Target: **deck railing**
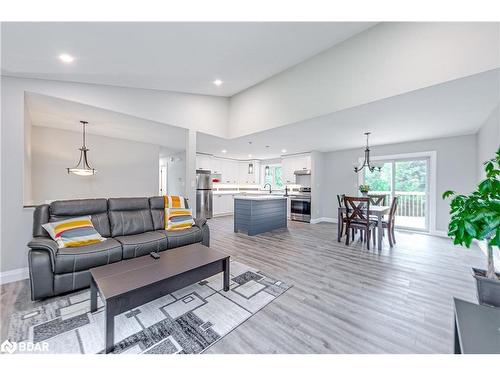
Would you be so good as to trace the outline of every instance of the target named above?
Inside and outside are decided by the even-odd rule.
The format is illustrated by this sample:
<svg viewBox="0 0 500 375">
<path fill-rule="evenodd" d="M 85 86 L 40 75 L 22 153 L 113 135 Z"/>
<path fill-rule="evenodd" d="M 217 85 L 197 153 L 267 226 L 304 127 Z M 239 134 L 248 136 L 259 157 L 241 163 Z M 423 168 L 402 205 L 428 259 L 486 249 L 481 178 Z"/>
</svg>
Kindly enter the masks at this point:
<svg viewBox="0 0 500 375">
<path fill-rule="evenodd" d="M 406 192 L 396 191 L 395 193 L 398 198 L 398 205 L 397 209 L 396 216 L 419 217 L 426 217 L 426 192 Z M 391 196 L 391 192 L 385 191 L 370 191 L 369 194 L 383 194 L 387 195 L 386 204 L 390 204 L 392 200 Z"/>
</svg>

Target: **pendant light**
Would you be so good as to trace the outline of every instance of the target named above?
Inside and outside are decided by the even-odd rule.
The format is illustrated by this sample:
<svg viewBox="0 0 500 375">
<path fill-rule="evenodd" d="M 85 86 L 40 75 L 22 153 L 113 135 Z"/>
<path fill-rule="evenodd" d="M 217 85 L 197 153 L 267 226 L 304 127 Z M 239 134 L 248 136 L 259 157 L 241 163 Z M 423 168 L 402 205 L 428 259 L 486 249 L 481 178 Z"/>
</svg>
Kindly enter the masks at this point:
<svg viewBox="0 0 500 375">
<path fill-rule="evenodd" d="M 87 156 L 87 152 L 90 150 L 86 146 L 86 125 L 89 123 L 86 121 L 80 121 L 83 127 L 83 144 L 81 148 L 79 148 L 80 152 L 80 158 L 76 166 L 72 168 L 67 168 L 68 174 L 73 174 L 81 176 L 89 176 L 94 175 L 97 171 L 89 165 Z"/>
<path fill-rule="evenodd" d="M 354 172 L 358 173 L 360 171 L 365 167 L 367 167 L 372 173 L 376 168 L 379 172 L 380 171 L 382 167 L 379 165 L 371 165 L 370 162 L 369 138 L 370 132 L 363 133 L 366 135 L 366 145 L 365 152 L 364 150 L 365 156 L 364 161 L 360 168 L 359 166 L 354 166 Z"/>
</svg>

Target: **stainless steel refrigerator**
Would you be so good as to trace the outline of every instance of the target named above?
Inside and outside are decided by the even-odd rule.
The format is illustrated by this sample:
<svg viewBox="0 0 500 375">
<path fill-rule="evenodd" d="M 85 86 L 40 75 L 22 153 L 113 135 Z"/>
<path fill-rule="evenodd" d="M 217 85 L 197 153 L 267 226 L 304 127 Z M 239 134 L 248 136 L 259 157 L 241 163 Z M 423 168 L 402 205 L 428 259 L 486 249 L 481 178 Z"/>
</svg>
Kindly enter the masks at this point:
<svg viewBox="0 0 500 375">
<path fill-rule="evenodd" d="M 211 171 L 205 170 L 197 170 L 196 173 L 197 190 L 196 193 L 196 218 L 212 218 L 212 203 L 213 199 L 212 190 L 212 184 Z"/>
</svg>

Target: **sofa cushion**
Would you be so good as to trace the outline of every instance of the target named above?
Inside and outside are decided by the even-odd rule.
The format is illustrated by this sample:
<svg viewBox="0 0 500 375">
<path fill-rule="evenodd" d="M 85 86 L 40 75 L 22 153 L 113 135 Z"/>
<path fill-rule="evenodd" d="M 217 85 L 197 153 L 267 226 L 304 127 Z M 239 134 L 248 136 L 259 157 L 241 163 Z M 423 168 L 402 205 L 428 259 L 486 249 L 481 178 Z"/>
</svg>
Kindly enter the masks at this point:
<svg viewBox="0 0 500 375">
<path fill-rule="evenodd" d="M 55 274 L 61 274 L 80 271 L 99 266 L 120 261 L 122 258 L 122 247 L 120 243 L 114 239 L 109 238 L 104 241 L 99 243 L 80 247 L 61 248 L 59 249 L 55 258 Z"/>
<path fill-rule="evenodd" d="M 49 220 L 51 222 L 58 221 L 79 216 L 90 215 L 95 229 L 104 237 L 111 237 L 110 225 L 108 217 L 108 204 L 106 199 L 79 199 L 77 200 L 73 200 L 55 201 L 50 204 L 49 211 L 50 215 Z"/>
<path fill-rule="evenodd" d="M 154 230 L 148 198 L 111 198 L 108 200 L 109 214 L 109 218 L 111 226 L 111 235 L 114 237 L 132 235 L 146 232 Z"/>
<path fill-rule="evenodd" d="M 156 231 L 163 233 L 167 237 L 168 249 L 170 249 L 195 243 L 201 242 L 203 237 L 202 230 L 196 226 L 183 230 L 174 231 L 160 230 Z"/>
<path fill-rule="evenodd" d="M 154 251 L 158 252 L 166 250 L 168 245 L 166 235 L 158 231 L 148 232 L 125 236 L 117 236 L 115 239 L 121 243 L 123 248 L 123 259 L 133 258 L 148 254 Z"/>
</svg>

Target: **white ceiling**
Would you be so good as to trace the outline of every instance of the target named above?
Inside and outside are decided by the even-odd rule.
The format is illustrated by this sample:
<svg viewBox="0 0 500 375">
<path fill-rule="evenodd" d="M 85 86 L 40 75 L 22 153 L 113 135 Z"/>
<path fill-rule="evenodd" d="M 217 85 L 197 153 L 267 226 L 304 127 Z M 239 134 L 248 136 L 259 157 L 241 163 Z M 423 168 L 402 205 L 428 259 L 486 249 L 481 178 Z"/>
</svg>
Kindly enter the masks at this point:
<svg viewBox="0 0 500 375">
<path fill-rule="evenodd" d="M 311 22 L 197 23 L 132 23 L 94 22 L 72 23 L 38 22 L 4 23 L 2 25 L 2 74 L 15 76 L 166 90 L 222 96 L 231 96 L 288 68 L 374 25 L 374 23 Z M 72 64 L 64 64 L 57 58 L 62 52 L 76 57 Z M 217 77 L 225 82 L 217 88 L 212 82 Z"/>
<path fill-rule="evenodd" d="M 367 131 L 373 132 L 370 141 L 371 146 L 475 133 L 500 100 L 500 69 L 487 72 L 408 93 L 306 121 L 234 139 L 225 139 L 201 133 L 197 136 L 197 151 L 206 153 L 240 159 L 247 159 L 249 153 L 255 158 L 263 159 L 279 157 L 282 149 L 287 149 L 287 154 L 305 152 L 313 150 L 328 151 L 364 147 L 365 139 L 363 133 Z M 221 149 L 227 149 L 226 155 L 221 153 Z"/>
<path fill-rule="evenodd" d="M 187 129 L 186 129 L 142 119 L 123 114 L 53 97 L 32 93 L 27 93 L 26 98 L 32 126 L 41 126 L 79 132 L 83 131 L 79 120 L 88 121 L 87 132 L 92 134 L 153 144 L 162 146 L 174 151 L 185 150 Z"/>
</svg>

